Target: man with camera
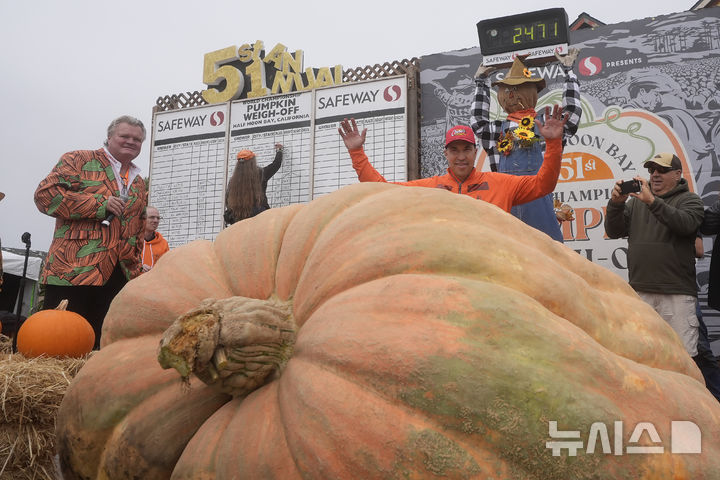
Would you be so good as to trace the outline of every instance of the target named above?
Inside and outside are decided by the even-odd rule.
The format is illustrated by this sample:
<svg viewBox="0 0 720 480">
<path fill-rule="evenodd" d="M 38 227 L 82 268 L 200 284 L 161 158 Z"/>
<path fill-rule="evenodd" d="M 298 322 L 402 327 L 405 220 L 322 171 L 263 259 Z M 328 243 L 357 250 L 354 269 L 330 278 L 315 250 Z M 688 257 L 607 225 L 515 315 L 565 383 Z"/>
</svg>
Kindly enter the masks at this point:
<svg viewBox="0 0 720 480">
<path fill-rule="evenodd" d="M 704 212 L 702 200 L 697 194 L 690 192 L 688 183 L 682 176 L 682 165 L 680 159 L 672 153 L 661 153 L 643 163 L 650 175 L 649 181 L 639 176 L 631 182 L 618 181 L 612 191 L 605 220 L 606 233 L 611 238 L 628 237 L 628 264 L 629 282 L 643 300 L 652 306 L 672 327 L 682 340 L 688 353 L 698 362 L 698 319 L 696 315 L 696 302 L 697 292 L 695 262 L 695 243 L 696 233 L 703 220 Z"/>
</svg>

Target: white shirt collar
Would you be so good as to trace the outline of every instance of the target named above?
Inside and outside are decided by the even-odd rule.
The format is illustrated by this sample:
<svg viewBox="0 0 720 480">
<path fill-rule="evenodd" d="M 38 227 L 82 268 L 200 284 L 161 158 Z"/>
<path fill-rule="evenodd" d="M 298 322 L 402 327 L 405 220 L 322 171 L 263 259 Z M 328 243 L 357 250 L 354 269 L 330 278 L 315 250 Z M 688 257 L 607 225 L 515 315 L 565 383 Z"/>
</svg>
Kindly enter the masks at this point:
<svg viewBox="0 0 720 480">
<path fill-rule="evenodd" d="M 113 156 L 104 145 L 103 149 L 107 157 L 110 162 L 114 172 L 119 191 L 122 192 L 123 188 L 120 172 L 122 167 L 122 163 Z M 135 178 L 137 176 L 141 173 L 141 169 L 135 164 L 131 161 L 129 168 L 128 181 L 128 185 L 132 185 Z"/>
</svg>

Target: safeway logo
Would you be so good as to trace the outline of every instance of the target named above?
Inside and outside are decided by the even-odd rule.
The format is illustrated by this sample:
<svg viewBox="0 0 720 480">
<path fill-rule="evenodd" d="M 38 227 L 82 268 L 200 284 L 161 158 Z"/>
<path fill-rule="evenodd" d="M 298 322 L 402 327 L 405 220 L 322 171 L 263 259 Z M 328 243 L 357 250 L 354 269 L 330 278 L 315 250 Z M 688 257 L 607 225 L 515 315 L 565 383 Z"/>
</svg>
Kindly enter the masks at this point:
<svg viewBox="0 0 720 480">
<path fill-rule="evenodd" d="M 597 57 L 586 57 L 579 62 L 578 69 L 580 74 L 584 76 L 594 76 L 602 71 L 602 60 Z"/>
<path fill-rule="evenodd" d="M 219 126 L 223 124 L 224 120 L 224 113 L 220 111 L 211 114 L 210 118 L 210 122 L 212 126 Z"/>
<path fill-rule="evenodd" d="M 389 102 L 396 101 L 400 99 L 402 92 L 400 85 L 391 85 L 386 88 L 383 93 L 384 99 Z"/>
</svg>

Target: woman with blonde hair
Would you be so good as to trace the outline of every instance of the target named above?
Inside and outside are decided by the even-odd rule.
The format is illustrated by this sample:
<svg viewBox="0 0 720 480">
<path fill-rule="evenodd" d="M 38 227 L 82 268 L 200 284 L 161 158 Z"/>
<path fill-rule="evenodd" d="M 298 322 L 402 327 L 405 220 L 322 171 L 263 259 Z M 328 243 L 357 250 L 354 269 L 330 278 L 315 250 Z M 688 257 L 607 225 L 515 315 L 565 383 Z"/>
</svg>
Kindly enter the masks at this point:
<svg viewBox="0 0 720 480">
<path fill-rule="evenodd" d="M 283 144 L 275 143 L 276 154 L 273 162 L 262 168 L 258 167 L 255 154 L 249 150 L 241 150 L 237 155 L 237 163 L 227 186 L 224 219 L 227 226 L 244 219 L 252 217 L 270 208 L 266 193 L 268 181 L 279 169 L 282 163 L 283 153 Z"/>
</svg>

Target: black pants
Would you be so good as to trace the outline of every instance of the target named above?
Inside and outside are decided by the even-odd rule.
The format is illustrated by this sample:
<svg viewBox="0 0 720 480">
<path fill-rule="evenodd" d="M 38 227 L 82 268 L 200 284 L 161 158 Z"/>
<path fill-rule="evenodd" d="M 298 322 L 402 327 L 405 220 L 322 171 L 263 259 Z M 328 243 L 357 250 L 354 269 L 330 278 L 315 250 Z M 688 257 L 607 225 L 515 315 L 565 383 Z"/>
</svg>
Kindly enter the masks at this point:
<svg viewBox="0 0 720 480">
<path fill-rule="evenodd" d="M 111 302 L 127 282 L 120 266 L 117 264 L 110 278 L 104 286 L 68 286 L 46 285 L 44 304 L 44 309 L 54 309 L 64 299 L 68 300 L 68 310 L 77 313 L 85 318 L 91 325 L 95 333 L 95 350 L 99 349 L 102 326 Z"/>
</svg>

